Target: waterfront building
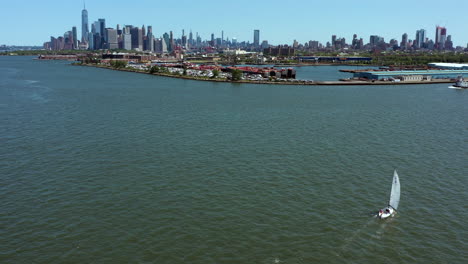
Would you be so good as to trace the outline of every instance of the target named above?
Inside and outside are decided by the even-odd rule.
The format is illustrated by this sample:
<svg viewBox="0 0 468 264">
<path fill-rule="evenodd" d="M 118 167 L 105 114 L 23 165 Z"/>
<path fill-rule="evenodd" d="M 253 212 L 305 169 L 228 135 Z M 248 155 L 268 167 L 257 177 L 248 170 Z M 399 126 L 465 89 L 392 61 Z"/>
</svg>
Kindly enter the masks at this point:
<svg viewBox="0 0 468 264">
<path fill-rule="evenodd" d="M 341 62 L 345 63 L 354 62 L 367 62 L 371 63 L 372 59 L 371 57 L 345 57 L 339 56 L 341 57 L 333 56 L 299 56 L 294 58 L 302 62 L 306 62 L 329 63 L 334 63 Z"/>
<path fill-rule="evenodd" d="M 468 64 L 454 63 L 429 63 L 428 66 L 432 68 L 442 69 L 451 70 L 468 70 Z"/>
<path fill-rule="evenodd" d="M 414 70 L 404 71 L 406 70 L 400 71 L 369 71 L 355 72 L 354 75 L 355 78 L 366 78 L 372 80 L 378 80 L 396 78 L 400 78 L 404 76 L 409 80 L 411 78 L 407 76 L 423 76 L 423 80 L 440 79 L 453 79 L 459 76 L 468 77 L 468 70 L 463 70 L 463 68 L 456 70 Z"/>
<path fill-rule="evenodd" d="M 87 42 L 88 40 L 89 29 L 88 24 L 88 13 L 85 7 L 84 8 L 82 11 L 82 32 L 81 41 L 83 42 Z"/>
<path fill-rule="evenodd" d="M 259 48 L 260 40 L 260 30 L 256 29 L 255 31 L 254 29 L 254 35 L 253 42 L 254 48 Z"/>
</svg>

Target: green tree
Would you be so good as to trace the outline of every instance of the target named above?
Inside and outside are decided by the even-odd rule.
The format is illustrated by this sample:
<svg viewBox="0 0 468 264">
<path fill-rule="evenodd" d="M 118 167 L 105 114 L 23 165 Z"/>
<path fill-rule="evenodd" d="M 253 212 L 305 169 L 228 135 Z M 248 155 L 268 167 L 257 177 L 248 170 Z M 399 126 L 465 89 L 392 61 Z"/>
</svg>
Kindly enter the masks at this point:
<svg viewBox="0 0 468 264">
<path fill-rule="evenodd" d="M 153 74 L 156 73 L 160 72 L 161 69 L 156 65 L 153 66 L 149 69 L 149 73 Z"/>
<path fill-rule="evenodd" d="M 125 61 L 117 60 L 113 60 L 109 62 L 110 66 L 116 69 L 125 68 L 127 66 L 127 62 Z"/>
<path fill-rule="evenodd" d="M 212 71 L 213 75 L 212 78 L 218 78 L 219 74 L 219 71 L 215 69 L 215 70 Z"/>
<path fill-rule="evenodd" d="M 238 81 L 242 79 L 243 73 L 241 70 L 237 69 L 233 69 L 231 72 L 232 76 L 232 80 L 234 81 Z"/>
</svg>

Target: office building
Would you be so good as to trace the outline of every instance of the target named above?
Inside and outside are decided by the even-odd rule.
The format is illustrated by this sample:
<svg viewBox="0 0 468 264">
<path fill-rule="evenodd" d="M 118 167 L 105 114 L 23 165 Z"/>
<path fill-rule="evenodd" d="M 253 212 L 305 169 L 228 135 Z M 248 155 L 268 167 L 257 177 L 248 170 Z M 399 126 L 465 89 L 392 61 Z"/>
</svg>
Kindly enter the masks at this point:
<svg viewBox="0 0 468 264">
<path fill-rule="evenodd" d="M 74 25 L 72 28 L 73 45 L 73 49 L 78 49 L 78 44 L 77 33 L 77 29 Z"/>
<path fill-rule="evenodd" d="M 154 50 L 154 38 L 152 28 L 152 26 L 148 26 L 147 29 L 146 41 L 146 45 L 145 46 L 147 51 L 149 51 L 153 52 Z"/>
<path fill-rule="evenodd" d="M 254 48 L 259 48 L 260 42 L 260 30 L 254 30 L 254 37 L 253 42 Z"/>
<path fill-rule="evenodd" d="M 170 46 L 170 38 L 168 33 L 167 32 L 163 34 L 162 47 L 162 51 L 163 53 L 167 53 L 169 49 L 168 47 Z"/>
<path fill-rule="evenodd" d="M 426 31 L 423 29 L 416 31 L 416 48 L 426 48 L 425 42 L 426 38 Z"/>
<path fill-rule="evenodd" d="M 447 37 L 447 31 L 445 27 L 436 26 L 436 33 L 435 48 L 441 50 L 445 49 L 445 44 Z"/>
<path fill-rule="evenodd" d="M 405 32 L 402 36 L 402 40 L 400 46 L 401 49 L 406 50 L 408 47 L 408 34 L 406 33 Z"/>
<path fill-rule="evenodd" d="M 107 39 L 106 30 L 105 19 L 101 18 L 102 19 L 98 19 L 98 21 L 100 28 L 99 32 L 100 32 L 102 40 L 101 38 L 102 44 L 107 43 Z"/>
<path fill-rule="evenodd" d="M 81 41 L 83 42 L 87 42 L 88 40 L 89 29 L 88 24 L 88 13 L 86 9 L 84 8 L 82 11 L 82 32 Z"/>
<path fill-rule="evenodd" d="M 143 40 L 142 29 L 141 29 L 137 27 L 132 27 L 130 30 L 131 36 L 132 42 L 131 40 L 132 45 L 131 45 L 133 50 L 143 51 Z"/>
<path fill-rule="evenodd" d="M 110 49 L 118 49 L 118 45 L 117 30 L 112 28 L 106 28 L 106 34 L 105 34 L 107 37 L 107 48 Z"/>
<path fill-rule="evenodd" d="M 127 50 L 131 50 L 132 48 L 132 35 L 129 33 L 123 33 L 122 36 L 123 36 L 122 45 L 122 49 Z"/>
</svg>

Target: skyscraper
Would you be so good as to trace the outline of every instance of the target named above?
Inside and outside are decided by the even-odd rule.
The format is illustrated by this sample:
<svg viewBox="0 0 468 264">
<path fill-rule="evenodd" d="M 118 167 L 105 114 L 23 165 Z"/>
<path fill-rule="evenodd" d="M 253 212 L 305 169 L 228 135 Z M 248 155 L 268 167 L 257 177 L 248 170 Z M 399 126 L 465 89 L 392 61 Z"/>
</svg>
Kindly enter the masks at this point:
<svg viewBox="0 0 468 264">
<path fill-rule="evenodd" d="M 142 51 L 143 49 L 143 40 L 142 29 L 141 29 L 137 27 L 132 27 L 130 31 L 132 42 L 131 40 L 132 45 L 132 49 Z"/>
<path fill-rule="evenodd" d="M 408 47 L 408 37 L 407 33 L 405 33 L 402 35 L 402 39 L 400 47 L 401 49 L 406 50 Z"/>
<path fill-rule="evenodd" d="M 191 29 L 189 35 L 189 40 L 188 41 L 190 46 L 193 46 L 194 44 L 193 35 Z"/>
<path fill-rule="evenodd" d="M 426 31 L 423 29 L 416 31 L 416 47 L 419 48 L 425 48 Z"/>
<path fill-rule="evenodd" d="M 171 31 L 170 30 L 169 35 L 170 45 L 168 47 L 168 51 L 170 52 L 174 51 L 175 47 L 175 44 L 173 36 L 173 32 Z"/>
<path fill-rule="evenodd" d="M 148 26 L 147 28 L 146 45 L 146 50 L 153 52 L 154 50 L 154 38 L 152 30 L 152 26 Z"/>
<path fill-rule="evenodd" d="M 83 42 L 87 42 L 88 38 L 89 31 L 88 22 L 88 13 L 85 7 L 84 8 L 82 11 L 82 34 L 81 41 Z"/>
<path fill-rule="evenodd" d="M 436 29 L 436 35 L 435 48 L 440 49 L 438 50 L 442 50 L 445 48 L 445 44 L 447 36 L 446 34 L 447 34 L 446 28 L 444 27 L 437 26 Z"/>
<path fill-rule="evenodd" d="M 117 30 L 112 28 L 107 28 L 105 29 L 107 38 L 107 43 L 106 45 L 108 49 L 117 49 L 118 47 L 118 41 L 117 34 Z"/>
<path fill-rule="evenodd" d="M 169 52 L 168 51 L 168 47 L 170 46 L 170 37 L 168 33 L 167 32 L 163 34 L 162 48 L 162 52 L 165 53 Z"/>
<path fill-rule="evenodd" d="M 122 36 L 123 36 L 123 41 L 122 48 L 125 50 L 131 50 L 132 48 L 132 35 L 130 33 L 130 29 L 126 28 L 124 28 L 124 32 Z"/>
<path fill-rule="evenodd" d="M 73 47 L 74 45 L 73 49 L 78 49 L 78 44 L 77 33 L 77 29 L 74 25 L 72 28 L 73 43 Z"/>
<path fill-rule="evenodd" d="M 107 37 L 106 30 L 105 19 L 101 18 L 102 19 L 98 19 L 98 21 L 100 28 L 101 39 L 102 43 L 107 43 Z"/>
<path fill-rule="evenodd" d="M 253 44 L 255 48 L 258 48 L 260 44 L 260 30 L 254 30 L 254 37 Z"/>
</svg>

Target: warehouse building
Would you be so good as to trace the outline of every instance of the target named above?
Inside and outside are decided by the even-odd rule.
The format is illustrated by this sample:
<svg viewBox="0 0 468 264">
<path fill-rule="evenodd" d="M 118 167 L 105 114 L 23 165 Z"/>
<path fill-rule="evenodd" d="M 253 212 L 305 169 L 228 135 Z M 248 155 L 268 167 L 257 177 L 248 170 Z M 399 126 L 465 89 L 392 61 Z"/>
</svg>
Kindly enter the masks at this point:
<svg viewBox="0 0 468 264">
<path fill-rule="evenodd" d="M 424 80 L 439 79 L 454 79 L 459 76 L 468 77 L 468 69 L 466 70 L 424 70 L 390 71 L 369 71 L 355 72 L 354 75 L 355 78 L 364 78 L 372 80 L 397 79 L 402 79 L 413 80 L 420 79 Z"/>
</svg>

